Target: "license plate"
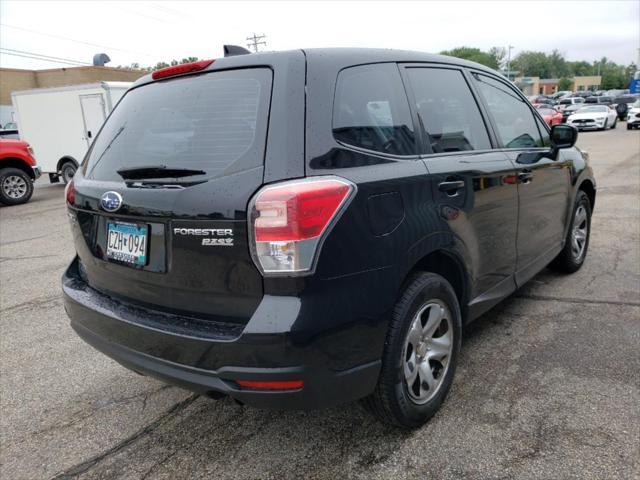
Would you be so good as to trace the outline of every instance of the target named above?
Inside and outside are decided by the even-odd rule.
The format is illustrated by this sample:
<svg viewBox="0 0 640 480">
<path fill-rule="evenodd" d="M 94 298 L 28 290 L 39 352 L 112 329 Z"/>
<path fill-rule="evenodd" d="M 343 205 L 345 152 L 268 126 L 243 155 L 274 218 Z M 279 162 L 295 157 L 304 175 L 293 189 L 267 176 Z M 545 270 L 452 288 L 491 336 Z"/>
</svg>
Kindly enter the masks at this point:
<svg viewBox="0 0 640 480">
<path fill-rule="evenodd" d="M 107 258 L 135 265 L 146 265 L 147 255 L 148 226 L 142 225 L 123 223 L 116 223 L 108 222 L 107 237 Z"/>
</svg>

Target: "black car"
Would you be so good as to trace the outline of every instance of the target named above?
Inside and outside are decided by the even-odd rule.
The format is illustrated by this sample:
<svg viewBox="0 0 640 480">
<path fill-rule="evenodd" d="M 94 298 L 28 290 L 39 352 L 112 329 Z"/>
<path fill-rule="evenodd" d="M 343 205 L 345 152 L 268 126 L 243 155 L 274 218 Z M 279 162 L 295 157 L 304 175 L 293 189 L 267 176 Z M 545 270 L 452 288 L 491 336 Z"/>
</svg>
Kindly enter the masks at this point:
<svg viewBox="0 0 640 480">
<path fill-rule="evenodd" d="M 622 95 L 624 96 L 617 97 L 613 99 L 612 106 L 616 111 L 619 120 L 623 121 L 626 119 L 627 113 L 631 106 L 640 96 L 636 95 Z"/>
<path fill-rule="evenodd" d="M 113 110 L 65 193 L 77 254 L 62 279 L 66 311 L 76 332 L 87 342 L 130 369 L 217 398 L 227 395 L 250 406 L 281 409 L 319 408 L 359 399 L 383 420 L 406 427 L 418 426 L 435 413 L 449 390 L 459 356 L 462 329 L 549 265 L 567 273 L 577 271 L 585 261 L 596 189 L 586 155 L 574 146 L 578 131 L 564 124 L 550 130 L 519 90 L 494 70 L 461 59 L 404 51 L 356 49 L 315 49 L 239 55 L 165 68 L 139 79 Z"/>
</svg>

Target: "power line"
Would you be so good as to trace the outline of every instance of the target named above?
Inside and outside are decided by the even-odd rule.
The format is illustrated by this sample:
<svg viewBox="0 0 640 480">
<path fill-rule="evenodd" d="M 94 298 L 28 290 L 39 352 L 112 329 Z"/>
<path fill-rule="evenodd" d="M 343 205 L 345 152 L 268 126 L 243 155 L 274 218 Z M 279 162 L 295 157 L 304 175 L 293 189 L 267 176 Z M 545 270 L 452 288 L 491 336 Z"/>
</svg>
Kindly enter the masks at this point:
<svg viewBox="0 0 640 480">
<path fill-rule="evenodd" d="M 44 58 L 37 57 L 28 55 L 24 55 L 16 53 L 4 52 L 0 50 L 0 54 L 26 58 L 30 59 L 34 59 L 47 62 L 59 64 L 63 64 L 75 66 L 79 66 L 78 64 L 74 63 L 67 62 L 59 60 L 51 60 Z"/>
<path fill-rule="evenodd" d="M 57 35 L 52 34 L 44 32 L 23 27 L 0 23 L 0 26 L 6 27 L 31 33 L 39 34 L 40 35 L 60 39 L 90 46 L 128 53 L 132 54 L 141 55 L 158 58 L 161 55 L 155 55 L 147 53 L 121 49 L 113 47 L 79 40 L 63 36 Z"/>
<path fill-rule="evenodd" d="M 247 45 L 249 48 L 253 48 L 255 53 L 259 52 L 258 51 L 258 45 L 262 45 L 266 46 L 267 45 L 266 41 L 259 41 L 266 38 L 266 35 L 262 34 L 263 35 L 257 35 L 254 33 L 252 37 L 248 37 L 245 39 L 250 41 Z"/>
<path fill-rule="evenodd" d="M 38 58 L 44 60 L 59 61 L 63 63 L 73 64 L 78 65 L 92 65 L 89 63 L 80 61 L 61 57 L 57 57 L 49 55 L 41 54 L 36 52 L 32 52 L 12 49 L 0 47 L 0 51 L 4 51 L 4 53 L 11 54 L 20 54 L 23 56 L 27 55 L 33 58 Z"/>
</svg>

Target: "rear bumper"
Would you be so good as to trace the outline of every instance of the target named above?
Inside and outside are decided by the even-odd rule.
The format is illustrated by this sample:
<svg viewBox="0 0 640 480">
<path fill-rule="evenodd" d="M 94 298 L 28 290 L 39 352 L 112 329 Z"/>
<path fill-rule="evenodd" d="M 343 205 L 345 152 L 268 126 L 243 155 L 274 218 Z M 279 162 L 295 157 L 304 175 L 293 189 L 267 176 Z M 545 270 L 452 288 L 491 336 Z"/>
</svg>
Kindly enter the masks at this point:
<svg viewBox="0 0 640 480">
<path fill-rule="evenodd" d="M 270 322 L 263 322 L 262 333 L 248 327 L 229 326 L 179 317 L 122 303 L 92 289 L 80 278 L 76 259 L 64 274 L 62 282 L 65 308 L 71 320 L 71 326 L 83 340 L 129 369 L 196 392 L 213 396 L 224 394 L 253 407 L 276 409 L 311 409 L 327 407 L 361 398 L 371 393 L 375 388 L 381 364 L 380 359 L 371 359 L 338 371 L 326 362 L 319 361 L 318 346 L 315 341 L 297 342 L 292 332 L 274 332 Z M 305 383 L 301 389 L 282 391 L 250 390 L 241 388 L 235 380 L 273 381 L 301 380 Z M 326 332 L 320 345 L 325 345 L 336 332 Z M 285 317 L 288 310 L 282 303 L 275 309 Z M 344 337 L 336 334 L 333 342 L 344 341 L 341 348 L 345 348 Z M 348 346 L 344 351 L 345 356 L 350 355 Z M 191 328 L 192 320 L 198 328 Z"/>
</svg>

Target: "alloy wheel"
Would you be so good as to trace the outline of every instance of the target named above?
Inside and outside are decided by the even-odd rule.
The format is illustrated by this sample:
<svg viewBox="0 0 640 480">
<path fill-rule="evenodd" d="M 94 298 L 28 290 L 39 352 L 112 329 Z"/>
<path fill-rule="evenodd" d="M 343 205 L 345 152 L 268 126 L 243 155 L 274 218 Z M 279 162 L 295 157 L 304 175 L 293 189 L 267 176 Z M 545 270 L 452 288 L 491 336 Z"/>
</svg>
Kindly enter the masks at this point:
<svg viewBox="0 0 640 480">
<path fill-rule="evenodd" d="M 2 183 L 2 187 L 4 194 L 13 199 L 19 199 L 23 197 L 27 192 L 28 186 L 24 178 L 16 175 L 9 175 L 4 179 Z"/>
<path fill-rule="evenodd" d="M 580 261 L 584 255 L 585 251 L 588 232 L 588 221 L 586 208 L 580 204 L 576 210 L 572 227 L 572 234 L 571 238 L 572 244 L 572 253 L 576 261 Z"/>
<path fill-rule="evenodd" d="M 440 387 L 448 369 L 453 349 L 453 330 L 450 310 L 440 300 L 431 300 L 419 309 L 412 322 L 405 341 L 403 356 L 403 366 L 404 380 L 410 400 L 418 404 L 424 404 L 434 397 Z"/>
</svg>

